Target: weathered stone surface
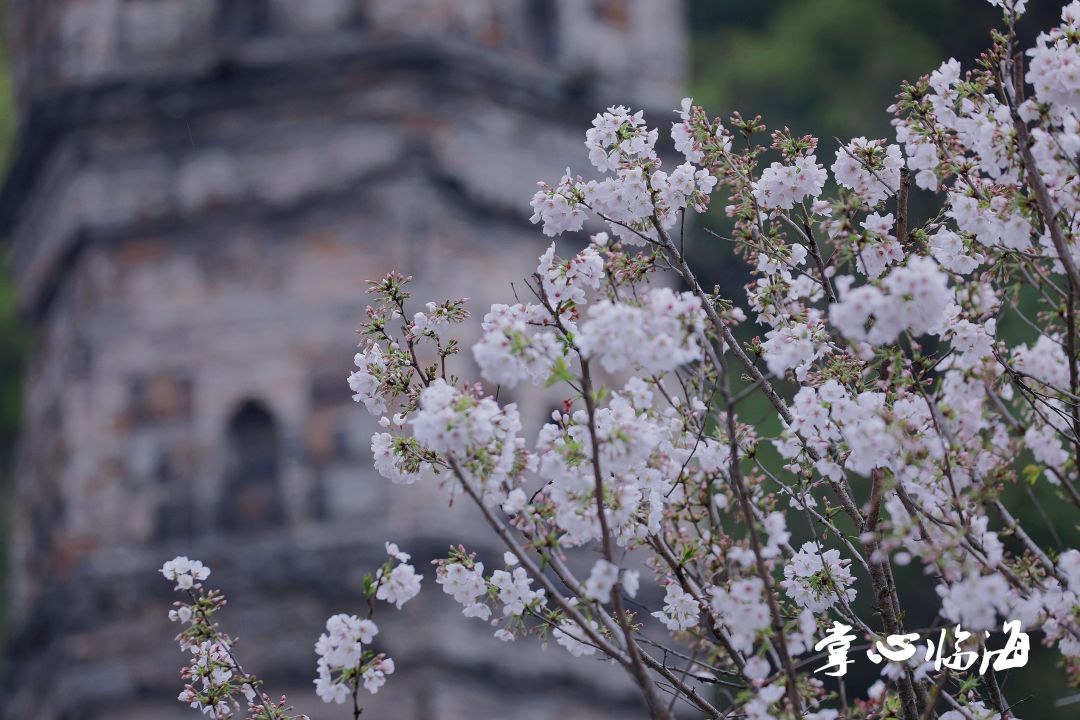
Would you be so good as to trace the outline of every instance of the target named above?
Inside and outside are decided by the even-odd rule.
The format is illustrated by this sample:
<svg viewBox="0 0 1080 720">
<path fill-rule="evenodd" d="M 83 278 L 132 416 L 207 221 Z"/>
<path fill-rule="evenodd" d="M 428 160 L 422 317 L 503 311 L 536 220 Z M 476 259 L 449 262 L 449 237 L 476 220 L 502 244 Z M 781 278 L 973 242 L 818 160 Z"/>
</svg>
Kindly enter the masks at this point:
<svg viewBox="0 0 1080 720">
<path fill-rule="evenodd" d="M 245 662 L 317 717 L 345 717 L 344 709 L 322 707 L 311 694 L 314 642 L 328 613 L 357 609 L 360 576 L 383 557 L 383 539 L 397 540 L 426 568 L 428 590 L 401 612 L 382 612 L 380 641 L 397 660 L 398 673 L 371 705 L 375 717 L 540 719 L 635 716 L 638 701 L 617 670 L 599 662 L 573 661 L 560 648 L 500 644 L 437 590 L 427 562 L 454 540 L 471 544 L 496 566 L 502 550 L 492 545 L 475 510 L 433 488 L 393 486 L 373 474 L 368 443 L 376 423 L 350 401 L 345 382 L 365 301 L 365 282 L 394 268 L 414 276 L 417 300 L 469 295 L 476 314 L 534 268 L 545 238 L 525 221 L 536 178 L 557 179 L 568 164 L 583 168 L 582 130 L 599 104 L 617 100 L 656 110 L 661 123 L 678 100 L 684 35 L 676 9 L 667 0 L 304 0 L 11 0 L 12 45 L 24 115 L 18 160 L 0 199 L 20 301 L 36 330 L 14 494 L 7 712 L 18 718 L 189 718 L 174 700 L 180 661 L 165 614 L 171 593 L 154 569 L 177 553 L 203 558 L 231 600 L 225 619 L 241 639 Z M 546 418 L 525 417 L 530 433 Z M 527 387 L 516 398 L 539 397 Z"/>
</svg>

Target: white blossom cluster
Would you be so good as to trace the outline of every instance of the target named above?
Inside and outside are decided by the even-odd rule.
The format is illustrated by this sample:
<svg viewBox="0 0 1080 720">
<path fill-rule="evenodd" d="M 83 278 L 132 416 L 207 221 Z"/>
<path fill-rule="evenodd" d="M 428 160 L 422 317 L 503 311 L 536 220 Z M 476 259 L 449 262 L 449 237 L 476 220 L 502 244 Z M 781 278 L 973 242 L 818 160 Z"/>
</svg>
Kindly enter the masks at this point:
<svg viewBox="0 0 1080 720">
<path fill-rule="evenodd" d="M 165 578 L 176 583 L 175 590 L 188 590 L 198 587 L 201 582 L 209 577 L 210 569 L 197 560 L 191 560 L 185 556 L 180 556 L 164 563 L 160 571 Z"/>
<path fill-rule="evenodd" d="M 326 624 L 326 632 L 321 635 L 315 645 L 315 651 L 318 658 L 317 665 L 316 692 L 324 702 L 342 704 L 348 699 L 352 691 L 343 671 L 352 671 L 362 663 L 364 645 L 370 644 L 378 632 L 377 626 L 370 619 L 361 619 L 354 615 L 339 614 L 330 617 Z M 366 676 L 364 683 L 373 694 L 381 684 L 369 686 Z M 382 664 L 388 664 L 392 673 L 393 661 L 386 658 Z"/>
<path fill-rule="evenodd" d="M 210 569 L 200 561 L 178 556 L 164 563 L 160 570 L 165 579 L 177 583 L 173 589 L 185 596 L 185 600 L 177 601 L 168 614 L 169 619 L 180 624 L 182 629 L 176 637 L 180 649 L 191 656 L 180 674 L 185 684 L 177 699 L 206 715 L 224 720 L 238 716 L 244 702 L 250 715 L 270 703 L 256 691 L 260 681 L 245 672 L 234 657 L 232 639 L 218 628 L 213 616 L 224 606 L 224 598 L 215 591 L 207 591 L 201 583 L 210 576 Z M 306 716 L 287 716 L 282 705 L 278 705 L 278 717 L 284 720 L 307 720 Z"/>
<path fill-rule="evenodd" d="M 654 611 L 653 616 L 659 619 L 669 630 L 674 632 L 688 629 L 697 625 L 699 620 L 700 610 L 698 600 L 690 593 L 673 583 L 667 586 L 662 610 Z"/>
<path fill-rule="evenodd" d="M 753 186 L 753 196 L 761 208 L 787 210 L 802 202 L 808 197 L 817 197 L 822 191 L 827 179 L 827 173 L 823 167 L 817 163 L 814 155 L 796 157 L 791 164 L 773 163 L 761 172 L 761 177 Z"/>
<path fill-rule="evenodd" d="M 1055 111 L 1064 115 L 1080 112 L 1080 41 L 1077 36 L 1080 31 L 1080 2 L 1074 1 L 1062 7 L 1062 25 L 1039 35 L 1035 46 L 1027 51 L 1030 58 L 1026 79 L 1033 86 L 1038 98 L 1052 105 Z M 1023 11 L 1023 3 L 1019 3 L 1018 13 Z"/>
<path fill-rule="evenodd" d="M 731 583 L 730 587 L 716 586 L 710 589 L 711 596 L 710 601 L 712 611 L 718 623 L 724 628 L 733 647 L 738 651 L 745 654 L 752 654 L 758 634 L 770 627 L 771 621 L 768 607 L 764 599 L 764 582 L 759 577 L 747 577 Z"/>
<path fill-rule="evenodd" d="M 841 291 L 841 300 L 829 308 L 829 320 L 846 339 L 880 345 L 895 342 L 903 332 L 918 336 L 928 333 L 937 333 L 944 329 L 941 325 L 952 298 L 949 290 L 947 275 L 931 260 L 924 257 L 912 257 L 906 265 L 899 267 L 877 284 L 867 284 L 852 288 L 854 278 L 849 276 L 839 279 L 837 284 Z"/>
<path fill-rule="evenodd" d="M 544 234 L 550 236 L 581 230 L 590 211 L 606 222 L 617 239 L 630 245 L 643 245 L 657 238 L 657 228 L 668 230 L 675 226 L 681 210 L 692 207 L 698 213 L 706 210 L 718 178 L 709 170 L 694 163 L 702 154 L 694 145 L 687 122 L 672 125 L 672 135 L 688 159 L 669 173 L 660 169 L 661 163 L 655 148 L 658 130 L 646 128 L 642 111 L 631 113 L 626 107 L 618 106 L 599 114 L 585 136 L 591 164 L 605 175 L 600 179 L 586 181 L 573 175 L 569 169 L 556 187 L 542 182 L 531 202 L 533 210 L 532 222 L 541 224 Z M 730 147 L 730 142 L 722 131 L 718 131 L 724 147 Z M 688 99 L 684 104 L 684 113 L 689 121 L 690 105 Z"/>
<path fill-rule="evenodd" d="M 554 629 L 552 634 L 558 644 L 563 647 L 574 657 L 584 657 L 593 655 L 596 651 L 596 647 L 590 643 L 579 625 L 574 620 L 564 620 Z M 595 632 L 599 626 L 593 621 L 589 621 L 588 626 Z"/>
<path fill-rule="evenodd" d="M 842 186 L 851 189 L 866 205 L 875 206 L 899 190 L 901 179 L 901 169 L 904 163 L 900 147 L 896 145 L 888 145 L 882 140 L 868 140 L 864 137 L 854 138 L 848 145 L 836 150 L 836 160 L 831 168 L 837 183 Z"/>
<path fill-rule="evenodd" d="M 354 392 L 353 401 L 363 402 L 368 411 L 372 413 L 380 413 L 385 411 L 386 407 L 379 393 L 386 371 L 386 364 L 378 344 L 371 344 L 362 352 L 355 353 L 354 364 L 358 369 L 350 374 L 348 378 L 349 387 Z"/>
<path fill-rule="evenodd" d="M 441 564 L 436 580 L 446 594 L 451 595 L 455 601 L 463 606 L 463 612 L 466 617 L 477 617 L 486 621 L 491 615 L 490 607 L 483 601 L 488 592 L 488 583 L 483 574 L 484 568 L 483 563 L 478 562 L 469 567 L 463 562 Z"/>
<path fill-rule="evenodd" d="M 370 618 L 375 609 L 373 603 L 366 618 L 339 612 L 327 619 L 325 632 L 316 640 L 315 651 L 317 656 L 315 686 L 317 695 L 326 703 L 342 704 L 352 699 L 354 703 L 360 684 L 369 693 L 376 694 L 386 681 L 386 677 L 394 672 L 395 664 L 392 658 L 370 648 L 379 631 L 378 625 Z M 365 593 L 369 596 L 395 606 L 398 610 L 420 592 L 421 577 L 410 563 L 411 556 L 401 550 L 395 543 L 387 542 L 385 546 L 387 559 L 374 575 L 365 579 Z"/>
<path fill-rule="evenodd" d="M 842 559 L 838 550 L 834 549 L 823 550 L 812 542 L 806 542 L 784 568 L 784 579 L 780 584 L 790 597 L 799 605 L 819 614 L 838 602 L 849 603 L 855 599 L 857 591 L 849 586 L 856 580 L 848 570 L 851 560 Z"/>
<path fill-rule="evenodd" d="M 705 323 L 700 299 L 690 293 L 677 293 L 668 288 L 656 288 L 648 291 L 640 306 L 604 300 L 591 306 L 580 329 L 578 345 L 585 357 L 597 357 L 605 370 L 612 372 L 632 367 L 648 374 L 663 373 L 699 359 L 702 353 L 700 338 Z"/>
<path fill-rule="evenodd" d="M 515 404 L 501 406 L 491 397 L 476 398 L 473 394 L 461 392 L 439 377 L 422 391 L 418 410 L 411 422 L 414 437 L 423 447 L 460 458 L 469 473 L 478 481 L 485 495 L 501 503 L 506 500 L 509 492 L 517 483 L 522 472 L 535 466 L 535 456 L 524 451 L 524 439 L 517 435 L 521 430 L 521 421 Z"/>
<path fill-rule="evenodd" d="M 388 572 L 382 567 L 375 577 L 377 585 L 376 598 L 394 605 L 399 611 L 403 605 L 419 593 L 422 578 L 408 561 L 412 559 L 410 555 L 399 550 L 397 545 L 393 543 L 386 543 L 386 549 L 391 561 L 392 569 Z"/>
</svg>

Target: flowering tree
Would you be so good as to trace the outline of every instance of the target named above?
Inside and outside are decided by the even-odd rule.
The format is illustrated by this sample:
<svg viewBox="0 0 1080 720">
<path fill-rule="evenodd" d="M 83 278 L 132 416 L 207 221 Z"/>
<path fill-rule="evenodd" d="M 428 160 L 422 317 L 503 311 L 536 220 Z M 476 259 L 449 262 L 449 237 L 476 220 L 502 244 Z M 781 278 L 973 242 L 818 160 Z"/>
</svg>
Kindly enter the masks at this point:
<svg viewBox="0 0 1080 720">
<path fill-rule="evenodd" d="M 902 90 L 894 107 L 897 144 L 857 137 L 834 150 L 832 195 L 816 138 L 776 130 L 764 147 L 762 123 L 735 114 L 725 124 L 685 99 L 670 135 L 685 161 L 666 171 L 643 115 L 616 106 L 597 116 L 585 142 L 597 180 L 570 174 L 535 193 L 532 218 L 549 237 L 606 223 L 572 258 L 556 257 L 554 243 L 540 259 L 527 302 L 491 306 L 472 351 L 485 385 L 454 376 L 455 327 L 470 319 L 464 300 L 449 300 L 412 312 L 406 278 L 392 273 L 376 283 L 349 387 L 383 427 L 370 441 L 378 472 L 393 483 L 434 483 L 474 502 L 506 551 L 502 568 L 492 571 L 460 545 L 435 564 L 435 583 L 504 641 L 552 640 L 574 656 L 605 656 L 631 674 L 653 718 L 671 718 L 684 709 L 708 718 L 882 718 L 972 720 L 1014 717 L 997 673 L 1026 662 L 1029 630 L 1057 652 L 1071 682 L 1080 681 L 1080 550 L 1039 545 L 1003 499 L 1011 488 L 1035 485 L 1070 506 L 1073 531 L 1080 506 L 1080 359 L 1077 348 L 1080 245 L 1080 0 L 1063 8 L 1062 22 L 1021 53 L 1014 30 L 1025 0 L 991 0 L 1005 15 L 988 51 L 966 73 L 954 59 Z M 185 626 L 179 643 L 192 654 L 181 699 L 219 719 L 236 712 L 245 696 L 251 718 L 291 718 L 235 660 L 233 645 L 213 619 L 224 601 L 202 585 L 209 571 L 198 562 L 177 557 L 162 569 L 184 595 L 171 616 Z M 421 589 L 409 556 L 388 542 L 386 563 L 366 579 L 367 613 L 332 616 L 316 646 L 318 695 L 361 711 L 361 692 L 378 692 L 395 663 L 372 649 L 379 601 L 401 607 Z M 733 245 L 754 274 L 745 298 L 701 286 L 683 251 L 686 214 L 706 211 L 717 192 L 725 197 Z M 565 401 L 533 443 L 526 442 L 517 406 L 498 402 L 498 389 L 528 382 L 546 385 Z M 919 565 L 941 601 L 931 624 L 915 628 L 907 613 L 916 595 L 895 582 L 895 565 Z M 822 678 L 843 675 L 852 651 L 878 665 L 882 676 L 862 699 Z M 783 425 L 777 437 L 766 437 L 740 414 L 740 402 L 761 395 Z M 908 213 L 912 182 L 935 202 L 925 223 Z M 1022 326 L 1034 340 L 1018 342 L 997 329 L 1003 323 Z M 772 444 L 783 458 L 782 469 L 763 461 L 758 449 Z M 993 649 L 989 630 L 1008 634 L 1005 647 Z"/>
</svg>

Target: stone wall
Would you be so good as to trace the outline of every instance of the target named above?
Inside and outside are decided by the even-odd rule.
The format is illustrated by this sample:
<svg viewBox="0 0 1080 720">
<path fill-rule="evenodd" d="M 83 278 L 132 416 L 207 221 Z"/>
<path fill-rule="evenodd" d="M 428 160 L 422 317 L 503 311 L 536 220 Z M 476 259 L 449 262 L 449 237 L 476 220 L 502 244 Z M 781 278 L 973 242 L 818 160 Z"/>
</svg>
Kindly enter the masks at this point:
<svg viewBox="0 0 1080 720">
<path fill-rule="evenodd" d="M 583 166 L 582 131 L 608 91 L 625 90 L 621 101 L 668 108 L 677 105 L 683 29 L 664 0 L 532 2 L 292 0 L 26 0 L 10 3 L 23 112 L 21 149 L 0 201 L 21 303 L 36 329 L 14 493 L 8 715 L 21 718 L 165 718 L 190 714 L 173 699 L 181 660 L 164 614 L 171 594 L 154 569 L 176 553 L 204 559 L 232 601 L 225 616 L 249 665 L 316 717 L 346 717 L 344 709 L 321 707 L 310 692 L 314 641 L 327 614 L 357 609 L 361 574 L 381 561 L 383 539 L 395 539 L 424 566 L 453 540 L 474 544 L 496 565 L 499 554 L 470 508 L 432 487 L 397 487 L 373 474 L 368 443 L 375 422 L 350 401 L 345 381 L 366 299 L 365 282 L 393 269 L 415 276 L 416 301 L 468 295 L 477 314 L 533 269 L 546 239 L 526 221 L 536 178 L 557 179 L 566 165 Z M 380 637 L 399 671 L 373 706 L 374 716 L 412 718 L 598 718 L 637 712 L 636 696 L 611 666 L 497 641 L 438 591 L 428 565 L 425 592 L 401 612 L 382 612 Z M 657 61 L 631 79 L 629 45 Z M 544 418 L 525 418 L 531 433 Z"/>
</svg>

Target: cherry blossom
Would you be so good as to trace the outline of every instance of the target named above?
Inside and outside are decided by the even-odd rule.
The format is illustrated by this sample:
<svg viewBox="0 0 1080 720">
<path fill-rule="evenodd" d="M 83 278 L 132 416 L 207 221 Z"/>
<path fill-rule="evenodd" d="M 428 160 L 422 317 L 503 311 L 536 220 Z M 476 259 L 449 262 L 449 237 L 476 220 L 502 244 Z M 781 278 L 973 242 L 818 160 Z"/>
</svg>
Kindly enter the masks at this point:
<svg viewBox="0 0 1080 720">
<path fill-rule="evenodd" d="M 801 606 L 815 612 L 821 612 L 839 602 L 850 602 L 855 599 L 857 592 L 851 585 L 855 578 L 849 571 L 850 560 L 842 560 L 838 549 L 821 550 L 814 542 L 806 542 L 784 568 L 784 579 L 781 584 L 790 597 Z"/>
<path fill-rule="evenodd" d="M 831 169 L 838 184 L 852 190 L 864 202 L 870 206 L 875 206 L 899 190 L 903 161 L 899 145 L 886 145 L 883 140 L 868 140 L 864 137 L 858 137 L 836 151 L 836 160 Z"/>
<path fill-rule="evenodd" d="M 610 372 L 633 366 L 650 373 L 664 372 L 701 358 L 702 351 L 699 338 L 704 326 L 704 316 L 699 299 L 690 293 L 677 293 L 667 288 L 656 288 L 647 293 L 641 306 L 601 301 L 589 307 L 586 321 L 581 325 L 578 343 L 584 356 L 598 357 L 604 368 Z"/>
<path fill-rule="evenodd" d="M 754 184 L 753 195 L 760 206 L 767 209 L 789 209 L 809 197 L 817 197 L 824 187 L 827 176 L 825 169 L 817 163 L 814 155 L 797 157 L 791 165 L 774 162 L 762 172 L 761 179 Z"/>
</svg>

